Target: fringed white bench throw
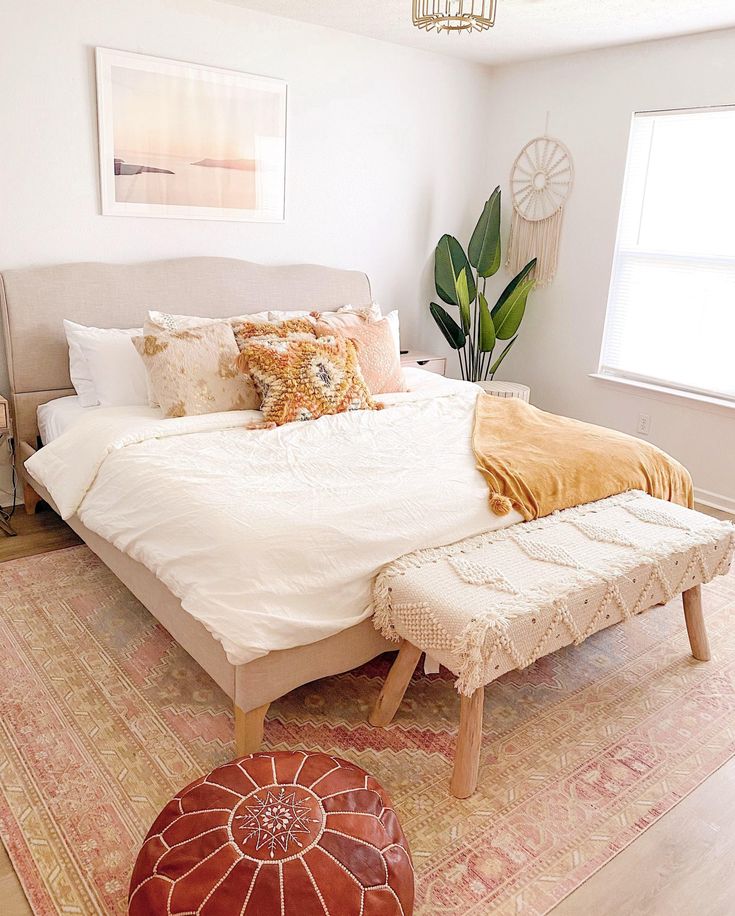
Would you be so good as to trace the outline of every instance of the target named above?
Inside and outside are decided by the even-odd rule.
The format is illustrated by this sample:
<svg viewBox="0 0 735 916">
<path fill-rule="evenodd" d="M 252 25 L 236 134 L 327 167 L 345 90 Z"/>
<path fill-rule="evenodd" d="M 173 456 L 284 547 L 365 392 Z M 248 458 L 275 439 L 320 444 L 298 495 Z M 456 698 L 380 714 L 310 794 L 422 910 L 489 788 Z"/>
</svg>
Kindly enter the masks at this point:
<svg viewBox="0 0 735 916">
<path fill-rule="evenodd" d="M 735 549 L 735 526 L 685 508 L 633 491 L 532 521 L 484 534 L 448 546 L 418 551 L 393 562 L 381 571 L 374 585 L 375 625 L 385 637 L 404 643 L 371 717 L 372 724 L 385 725 L 392 719 L 423 651 L 457 675 L 456 687 L 462 696 L 460 731 L 452 787 L 453 794 L 466 798 L 476 786 L 484 686 L 510 670 L 523 668 L 562 647 L 580 643 L 599 630 L 632 617 L 683 592 L 686 620 L 694 657 L 709 660 L 699 586 L 728 571 Z"/>
</svg>

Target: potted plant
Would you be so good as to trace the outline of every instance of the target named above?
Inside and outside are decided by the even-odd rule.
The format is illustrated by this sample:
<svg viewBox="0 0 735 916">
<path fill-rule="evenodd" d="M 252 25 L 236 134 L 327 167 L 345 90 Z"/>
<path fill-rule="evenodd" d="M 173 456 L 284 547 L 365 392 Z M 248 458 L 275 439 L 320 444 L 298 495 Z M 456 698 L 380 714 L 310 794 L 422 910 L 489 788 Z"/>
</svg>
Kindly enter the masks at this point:
<svg viewBox="0 0 735 916">
<path fill-rule="evenodd" d="M 458 309 L 458 321 L 454 319 L 442 305 L 432 302 L 429 310 L 451 348 L 457 351 L 463 380 L 482 383 L 491 380 L 516 341 L 529 294 L 535 283 L 532 273 L 537 259 L 531 260 L 506 287 L 491 310 L 486 297 L 486 282 L 499 270 L 501 263 L 500 216 L 501 210 L 501 192 L 498 186 L 487 201 L 471 238 L 467 255 L 457 239 L 450 235 L 443 235 L 435 250 L 435 283 L 437 294 L 443 302 Z M 508 341 L 494 362 L 493 356 L 497 343 Z"/>
</svg>

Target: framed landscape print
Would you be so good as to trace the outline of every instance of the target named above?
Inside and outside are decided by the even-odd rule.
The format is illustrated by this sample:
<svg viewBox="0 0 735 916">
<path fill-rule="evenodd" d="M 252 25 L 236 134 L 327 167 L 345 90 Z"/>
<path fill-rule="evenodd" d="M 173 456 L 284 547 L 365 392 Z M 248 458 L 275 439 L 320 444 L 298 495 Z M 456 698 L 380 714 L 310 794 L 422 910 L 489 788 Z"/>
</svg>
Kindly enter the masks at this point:
<svg viewBox="0 0 735 916">
<path fill-rule="evenodd" d="M 96 52 L 102 214 L 197 219 L 283 221 L 285 201 L 286 83 L 281 80 L 97 47 Z"/>
</svg>

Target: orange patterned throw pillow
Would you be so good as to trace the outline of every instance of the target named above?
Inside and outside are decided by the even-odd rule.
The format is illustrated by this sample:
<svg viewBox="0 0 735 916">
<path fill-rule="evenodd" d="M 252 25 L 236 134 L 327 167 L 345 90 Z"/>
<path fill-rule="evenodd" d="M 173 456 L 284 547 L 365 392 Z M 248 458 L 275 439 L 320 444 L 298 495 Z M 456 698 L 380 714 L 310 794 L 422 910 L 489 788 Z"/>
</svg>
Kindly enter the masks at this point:
<svg viewBox="0 0 735 916">
<path fill-rule="evenodd" d="M 279 426 L 295 420 L 308 420 L 352 410 L 380 409 L 371 398 L 360 371 L 355 344 L 348 339 L 337 337 L 310 338 L 304 337 L 255 337 L 245 340 L 237 365 L 240 371 L 251 376 L 263 399 L 261 408 L 266 422 Z"/>
<path fill-rule="evenodd" d="M 315 336 L 314 322 L 302 317 L 282 321 L 270 322 L 241 320 L 233 323 L 233 329 L 238 346 L 241 351 L 248 339 L 258 336 L 285 338 L 293 334 L 305 334 L 311 337 Z"/>
<path fill-rule="evenodd" d="M 344 324 L 340 327 L 330 322 L 318 321 L 316 327 L 317 337 L 336 335 L 345 337 L 357 342 L 358 358 L 361 371 L 369 391 L 373 395 L 404 391 L 405 387 L 400 362 L 400 358 L 395 346 L 393 335 L 388 318 L 377 321 L 359 321 L 353 324 Z"/>
</svg>

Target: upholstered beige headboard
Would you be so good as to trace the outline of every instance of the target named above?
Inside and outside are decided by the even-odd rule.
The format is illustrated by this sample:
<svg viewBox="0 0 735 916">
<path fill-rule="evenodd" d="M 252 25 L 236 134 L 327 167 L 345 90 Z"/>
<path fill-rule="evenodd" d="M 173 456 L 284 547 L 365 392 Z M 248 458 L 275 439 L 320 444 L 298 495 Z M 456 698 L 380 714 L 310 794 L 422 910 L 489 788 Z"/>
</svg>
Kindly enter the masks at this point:
<svg viewBox="0 0 735 916">
<path fill-rule="evenodd" d="M 267 266 L 229 258 L 199 257 L 131 264 L 75 263 L 46 267 L 11 270 L 0 273 L 0 305 L 10 381 L 10 392 L 17 439 L 35 447 L 37 436 L 36 411 L 38 405 L 73 392 L 69 375 L 68 350 L 62 324 L 63 318 L 98 327 L 141 327 L 149 309 L 212 317 L 224 317 L 270 309 L 331 309 L 345 304 L 368 305 L 371 299 L 369 279 L 364 273 L 311 265 Z"/>
</svg>

